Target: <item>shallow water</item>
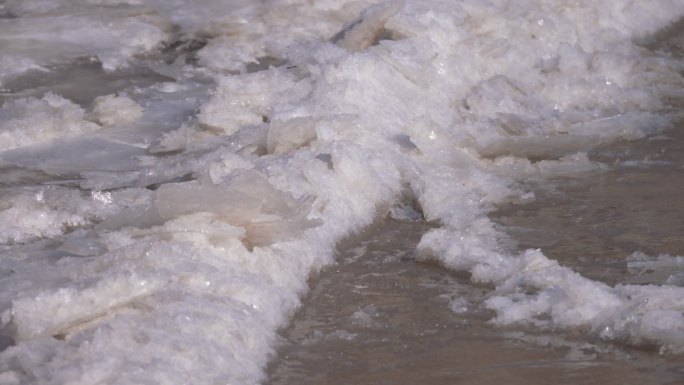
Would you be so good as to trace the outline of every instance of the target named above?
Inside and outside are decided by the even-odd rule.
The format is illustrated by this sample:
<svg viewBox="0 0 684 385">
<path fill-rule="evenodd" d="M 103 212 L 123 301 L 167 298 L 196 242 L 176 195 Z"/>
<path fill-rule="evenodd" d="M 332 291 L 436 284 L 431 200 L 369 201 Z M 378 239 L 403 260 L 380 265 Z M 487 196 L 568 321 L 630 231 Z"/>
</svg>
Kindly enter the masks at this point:
<svg viewBox="0 0 684 385">
<path fill-rule="evenodd" d="M 491 289 L 472 285 L 466 275 L 454 274 L 436 265 L 414 261 L 413 251 L 420 236 L 429 226 L 420 222 L 400 222 L 389 219 L 370 235 L 342 251 L 335 265 L 327 268 L 311 281 L 312 288 L 289 327 L 283 330 L 278 355 L 270 365 L 268 384 L 457 384 L 549 384 L 679 384 L 684 378 L 681 356 L 660 356 L 656 350 L 632 348 L 603 342 L 576 330 L 565 332 L 541 332 L 526 328 L 501 329 L 487 323 L 492 314 L 478 306 Z M 586 272 L 593 267 L 578 263 Z"/>
<path fill-rule="evenodd" d="M 525 205 L 509 205 L 499 208 L 493 216 L 503 229 L 516 238 L 520 248 L 540 248 L 550 257 L 590 278 L 600 280 L 612 285 L 619 283 L 663 283 L 659 282 L 638 282 L 638 278 L 628 276 L 625 257 L 635 252 L 656 256 L 661 254 L 684 255 L 684 197 L 681 193 L 684 188 L 684 130 L 681 123 L 674 128 L 649 139 L 615 145 L 596 151 L 591 157 L 612 165 L 612 169 L 605 172 L 581 175 L 576 178 L 551 181 L 553 185 L 535 189 L 537 200 Z"/>
</svg>

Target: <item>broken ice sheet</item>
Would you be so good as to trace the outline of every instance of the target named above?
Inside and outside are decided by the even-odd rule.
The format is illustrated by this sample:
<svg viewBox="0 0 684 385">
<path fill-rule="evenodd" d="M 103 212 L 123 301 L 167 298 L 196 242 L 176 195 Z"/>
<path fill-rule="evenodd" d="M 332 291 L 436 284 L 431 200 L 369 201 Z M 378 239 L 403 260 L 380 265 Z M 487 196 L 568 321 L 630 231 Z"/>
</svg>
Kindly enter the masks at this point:
<svg viewBox="0 0 684 385">
<path fill-rule="evenodd" d="M 656 257 L 649 256 L 642 252 L 636 252 L 627 257 L 627 269 L 633 275 L 626 278 L 624 283 L 637 284 L 662 284 L 678 286 L 684 286 L 684 256 L 673 256 L 666 254 L 662 254 Z"/>
<path fill-rule="evenodd" d="M 105 171 L 120 171 L 135 170 L 141 167 L 137 158 L 145 154 L 145 150 L 135 146 L 114 142 L 95 136 L 82 136 L 74 138 L 59 139 L 45 144 L 11 150 L 0 153 L 0 160 L 17 166 L 49 172 L 59 173 L 59 172 L 100 170 Z"/>
<path fill-rule="evenodd" d="M 307 219 L 313 201 L 307 197 L 296 199 L 288 193 L 280 191 L 273 187 L 265 176 L 253 170 L 247 170 L 228 180 L 225 184 L 215 185 L 208 182 L 203 184 L 198 181 L 162 184 L 156 191 L 153 204 L 145 209 L 133 207 L 99 224 L 102 229 L 114 229 L 126 226 L 155 226 L 180 216 L 204 212 L 213 213 L 227 222 L 244 228 L 246 232 L 244 242 L 249 246 L 259 246 L 289 239 L 309 228 L 319 225 L 319 221 Z"/>
</svg>

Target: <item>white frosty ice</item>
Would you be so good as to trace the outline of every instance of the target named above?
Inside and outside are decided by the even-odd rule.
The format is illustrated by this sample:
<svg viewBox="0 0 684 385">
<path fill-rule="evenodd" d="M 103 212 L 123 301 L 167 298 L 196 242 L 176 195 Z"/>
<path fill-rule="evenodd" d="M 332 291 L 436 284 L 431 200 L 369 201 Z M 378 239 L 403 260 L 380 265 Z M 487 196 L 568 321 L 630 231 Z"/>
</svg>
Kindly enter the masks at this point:
<svg viewBox="0 0 684 385">
<path fill-rule="evenodd" d="M 131 123 L 143 116 L 143 108 L 130 98 L 124 95 L 106 95 L 98 97 L 94 100 L 94 104 L 92 112 L 93 118 L 100 123 L 106 125 L 111 125 Z"/>
<path fill-rule="evenodd" d="M 66 63 L 80 57 L 98 57 L 105 69 L 110 71 L 125 66 L 133 56 L 147 52 L 157 47 L 167 39 L 170 26 L 168 22 L 148 9 L 137 7 L 95 7 L 88 1 L 60 2 L 30 1 L 10 1 L 4 5 L 6 12 L 15 17 L 0 19 L 0 45 L 4 54 L 0 57 L 0 85 L 6 80 L 32 70 L 47 71 L 52 66 Z"/>
<path fill-rule="evenodd" d="M 153 49 L 175 30 L 179 39 L 208 40 L 194 60 L 150 61 L 158 71 L 172 73 L 178 83 L 126 91 L 143 110 L 142 117 L 120 119 L 115 111 L 139 111 L 128 99 L 98 99 L 92 112 L 105 126 L 96 134 L 57 139 L 45 145 L 32 141 L 0 154 L 0 160 L 12 166 L 58 175 L 77 174 L 70 188 L 112 190 L 112 205 L 100 195 L 75 202 L 80 208 L 44 207 L 36 210 L 59 218 L 17 230 L 22 238 L 45 237 L 44 243 L 4 245 L 0 329 L 16 342 L 0 354 L 0 380 L 22 383 L 256 383 L 263 379 L 263 368 L 273 349 L 276 331 L 296 309 L 310 273 L 331 262 L 336 242 L 368 225 L 410 195 L 427 219 L 442 225 L 423 236 L 418 252 L 451 268 L 471 272 L 473 280 L 497 286 L 485 305 L 496 311 L 495 324 L 526 322 L 541 326 L 586 329 L 605 339 L 654 344 L 672 352 L 684 349 L 682 288 L 671 286 L 610 286 L 584 278 L 533 249 L 514 256 L 502 251 L 502 236 L 486 216 L 497 203 L 530 197 L 518 183 L 526 178 L 564 175 L 604 167 L 588 159 L 585 151 L 598 144 L 641 137 L 668 125 L 668 99 L 682 87 L 681 62 L 634 44 L 684 15 L 684 6 L 677 0 L 607 2 L 535 0 L 520 2 L 497 0 L 375 2 L 359 1 L 278 1 L 263 3 L 175 0 L 171 1 L 87 2 L 82 14 L 67 2 L 28 1 L 8 3 L 14 19 L 0 20 L 3 43 L 10 41 L 9 60 L 27 60 L 40 67 L 82 55 L 96 55 L 110 69 Z M 48 98 L 6 102 L 3 111 L 30 104 L 49 105 Z M 18 196 L 16 207 L 29 214 L 37 203 Z M 70 43 L 68 27 L 93 34 Z M 33 31 L 38 34 L 37 46 L 27 45 Z M 66 223 L 69 228 L 56 230 L 47 224 Z M 142 195 L 117 199 L 116 192 Z M 63 110 L 84 112 L 65 102 Z M 266 69 L 263 63 L 283 63 Z M 19 139 L 24 130 L 9 134 Z"/>
<path fill-rule="evenodd" d="M 82 134 L 98 130 L 99 126 L 91 122 L 84 120 L 85 112 L 81 107 L 60 96 L 49 93 L 40 99 L 30 98 L 11 100 L 0 107 L 0 151 L 25 146 L 75 134 Z"/>
</svg>

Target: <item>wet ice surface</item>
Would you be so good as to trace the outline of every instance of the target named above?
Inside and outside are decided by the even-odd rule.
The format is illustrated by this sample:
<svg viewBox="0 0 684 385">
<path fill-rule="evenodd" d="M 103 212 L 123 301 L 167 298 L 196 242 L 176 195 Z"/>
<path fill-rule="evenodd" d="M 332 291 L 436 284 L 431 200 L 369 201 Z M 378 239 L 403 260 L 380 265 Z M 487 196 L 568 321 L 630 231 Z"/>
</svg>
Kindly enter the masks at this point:
<svg viewBox="0 0 684 385">
<path fill-rule="evenodd" d="M 48 71 L 32 72 L 9 80 L 3 83 L 0 93 L 0 102 L 8 101 L 19 97 L 40 96 L 47 92 L 52 92 L 83 106 L 87 107 L 97 96 L 106 95 L 136 87 L 143 88 L 159 82 L 174 80 L 154 72 L 146 68 L 137 68 L 123 69 L 110 73 L 103 71 L 101 62 L 93 58 L 81 58 L 72 63 L 61 65 L 56 65 Z M 78 78 L 78 82 L 73 81 Z"/>
</svg>

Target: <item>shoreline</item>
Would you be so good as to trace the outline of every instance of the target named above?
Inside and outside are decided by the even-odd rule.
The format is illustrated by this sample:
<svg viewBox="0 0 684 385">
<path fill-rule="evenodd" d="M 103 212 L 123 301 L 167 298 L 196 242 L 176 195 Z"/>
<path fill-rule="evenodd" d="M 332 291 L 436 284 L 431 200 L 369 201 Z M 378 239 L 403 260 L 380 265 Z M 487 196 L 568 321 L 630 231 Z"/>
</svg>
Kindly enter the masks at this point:
<svg viewBox="0 0 684 385">
<path fill-rule="evenodd" d="M 281 343 L 267 369 L 267 385 L 306 384 L 412 384 L 420 381 L 444 385 L 466 380 L 473 385 L 506 382 L 512 384 L 545 384 L 551 379 L 558 384 L 671 384 L 684 379 L 684 371 L 678 366 L 683 354 L 660 355 L 655 347 L 626 345 L 602 340 L 584 333 L 582 328 L 559 331 L 539 331 L 527 326 L 495 326 L 488 323 L 494 313 L 481 307 L 491 288 L 471 283 L 467 273 L 451 271 L 437 264 L 416 261 L 414 252 L 421 235 L 433 226 L 423 221 L 403 222 L 388 218 L 343 245 L 334 265 L 326 267 L 309 280 L 310 289 L 289 325 L 280 331 Z M 684 224 L 681 220 L 684 200 L 679 193 L 684 186 L 684 122 L 653 137 L 606 146 L 589 153 L 591 159 L 612 163 L 611 170 L 590 172 L 547 182 L 535 188 L 536 201 L 525 204 L 503 204 L 489 216 L 514 242 L 513 249 L 540 248 L 549 257 L 589 278 L 609 284 L 663 284 L 668 275 L 646 274 L 629 268 L 628 257 L 633 253 L 684 255 Z M 648 220 L 650 230 L 635 238 L 644 229 L 642 219 Z"/>
</svg>

